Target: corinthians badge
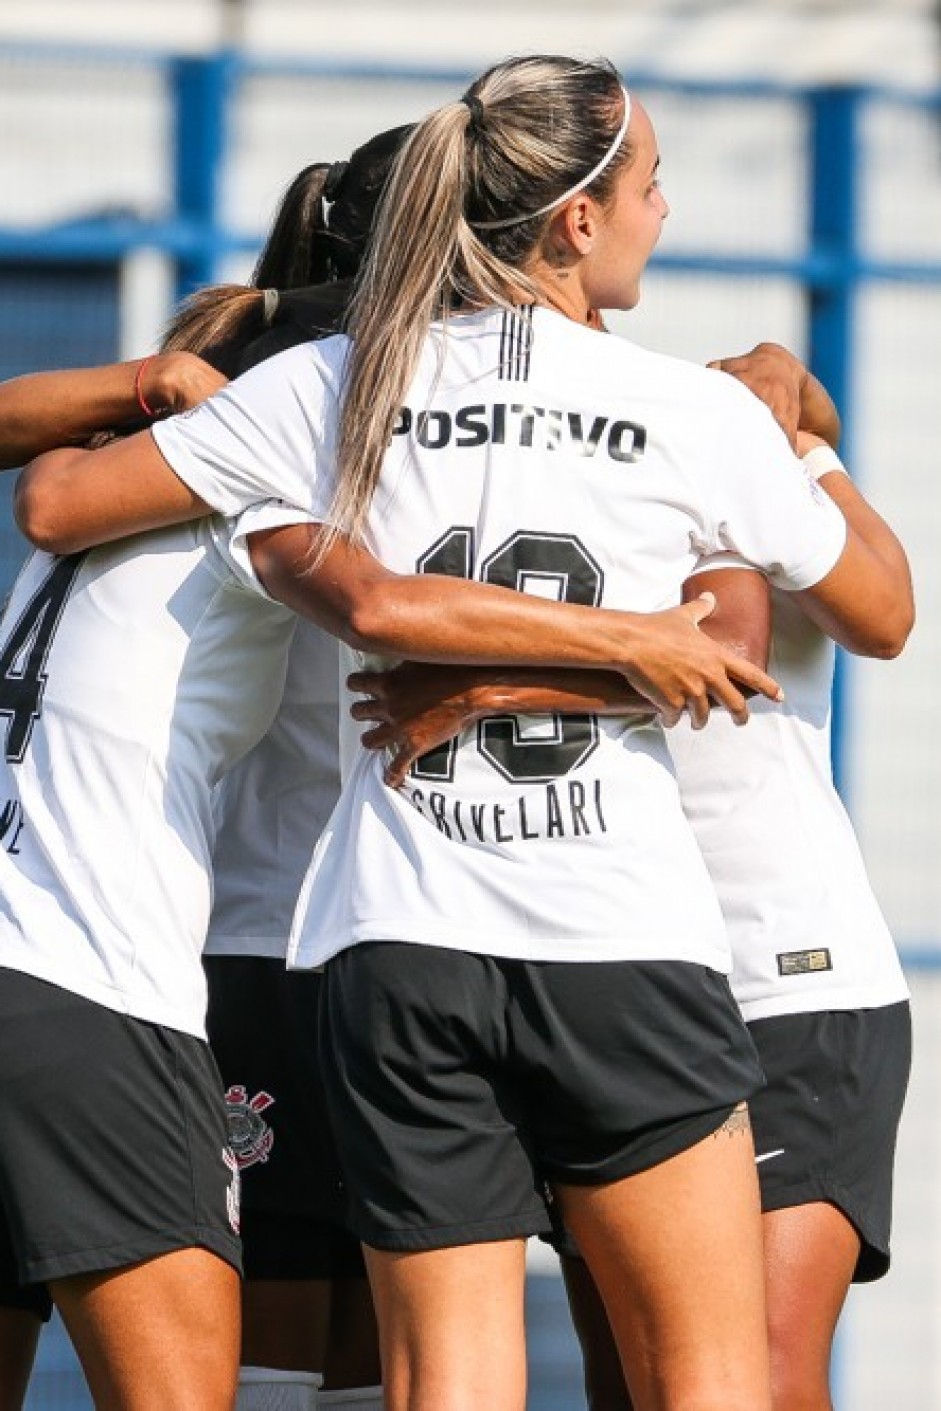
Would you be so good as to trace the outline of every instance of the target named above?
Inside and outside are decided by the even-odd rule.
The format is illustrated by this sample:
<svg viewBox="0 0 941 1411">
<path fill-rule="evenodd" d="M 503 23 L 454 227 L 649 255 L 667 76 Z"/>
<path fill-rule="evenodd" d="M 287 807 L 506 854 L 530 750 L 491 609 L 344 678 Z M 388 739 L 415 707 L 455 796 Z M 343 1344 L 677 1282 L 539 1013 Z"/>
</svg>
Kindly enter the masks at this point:
<svg viewBox="0 0 941 1411">
<path fill-rule="evenodd" d="M 230 1144 L 240 1171 L 259 1162 L 266 1162 L 274 1144 L 274 1132 L 261 1114 L 275 1102 L 274 1097 L 262 1090 L 249 1100 L 247 1089 L 241 1085 L 233 1085 L 226 1090 L 228 1130 Z"/>
</svg>

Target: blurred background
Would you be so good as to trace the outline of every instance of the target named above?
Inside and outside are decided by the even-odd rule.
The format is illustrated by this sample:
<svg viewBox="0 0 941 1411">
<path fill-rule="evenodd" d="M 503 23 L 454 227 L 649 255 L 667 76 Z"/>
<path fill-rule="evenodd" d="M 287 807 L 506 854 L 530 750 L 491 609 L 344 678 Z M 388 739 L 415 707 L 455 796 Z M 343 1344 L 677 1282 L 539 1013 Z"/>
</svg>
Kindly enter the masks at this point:
<svg viewBox="0 0 941 1411">
<path fill-rule="evenodd" d="M 0 0 L 0 377 L 151 352 L 175 298 L 202 283 L 247 277 L 262 232 L 291 176 L 310 160 L 338 158 L 377 130 L 414 118 L 458 93 L 476 70 L 508 53 L 540 50 L 611 57 L 648 107 L 659 134 L 664 189 L 672 210 L 638 310 L 617 320 L 617 330 L 653 347 L 699 360 L 745 350 L 761 339 L 781 341 L 809 360 L 836 396 L 847 428 L 843 451 L 866 492 L 904 538 L 913 560 L 920 618 L 905 655 L 895 663 L 844 663 L 838 701 L 837 767 L 877 891 L 903 953 L 914 994 L 917 1057 L 899 1159 L 893 1270 L 884 1282 L 852 1292 L 838 1347 L 837 1411 L 941 1408 L 941 755 L 933 727 L 941 678 L 941 457 L 941 5 L 927 0 L 581 0 L 216 0 Z M 551 1258 L 536 1250 L 530 1279 L 531 1411 L 581 1411 L 580 1371 Z M 33 1411 L 79 1411 L 89 1404 L 67 1346 L 55 1325 L 47 1333 L 28 1405 Z M 24 553 L 6 514 L 0 516 L 0 586 L 6 588 Z"/>
</svg>

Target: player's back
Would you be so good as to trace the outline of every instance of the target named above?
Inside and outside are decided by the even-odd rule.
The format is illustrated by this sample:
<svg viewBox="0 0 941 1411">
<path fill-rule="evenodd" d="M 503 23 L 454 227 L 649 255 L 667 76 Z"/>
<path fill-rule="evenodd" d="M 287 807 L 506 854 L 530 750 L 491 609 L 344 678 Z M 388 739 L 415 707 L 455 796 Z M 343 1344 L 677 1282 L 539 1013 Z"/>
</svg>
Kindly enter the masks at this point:
<svg viewBox="0 0 941 1411">
<path fill-rule="evenodd" d="M 201 1033 L 205 994 L 198 958 L 209 913 L 212 784 L 260 737 L 277 708 L 294 617 L 262 593 L 229 521 L 205 520 L 64 558 L 34 554 L 15 587 L 0 629 L 0 712 L 7 718 L 0 781 L 2 900 L 0 904 L 0 964 L 21 969 L 134 1016 Z"/>
<path fill-rule="evenodd" d="M 751 703 L 748 728 L 740 730 L 723 711 L 715 712 L 706 729 L 695 733 L 685 721 L 667 734 L 685 808 L 718 894 L 733 951 L 732 990 L 747 1020 L 810 1010 L 870 1008 L 906 999 L 908 991 L 894 945 L 871 887 L 851 822 L 833 783 L 830 759 L 831 694 L 836 647 L 803 612 L 792 594 L 773 591 L 773 632 L 769 669 L 785 690 L 783 706 L 758 698 Z"/>
<path fill-rule="evenodd" d="M 768 410 L 729 377 L 629 345 L 540 307 L 519 310 L 487 309 L 433 328 L 399 414 L 369 511 L 365 538 L 377 557 L 397 571 L 462 576 L 583 605 L 655 612 L 679 601 L 681 585 L 701 555 L 733 547 L 797 588 L 807 586 L 833 567 L 846 531 L 833 506 L 816 498 Z M 679 959 L 725 967 L 728 946 L 711 885 L 684 820 L 660 727 L 629 717 L 538 719 L 503 717 L 486 721 L 412 766 L 408 781 L 394 794 L 382 785 L 381 762 L 353 748 L 344 749 L 345 790 L 301 895 L 295 929 L 298 958 L 319 963 L 349 940 L 402 939 L 539 960 Z M 312 354 L 333 365 L 343 358 L 342 340 L 327 340 Z M 754 492 L 756 462 L 768 470 L 761 496 Z"/>
</svg>

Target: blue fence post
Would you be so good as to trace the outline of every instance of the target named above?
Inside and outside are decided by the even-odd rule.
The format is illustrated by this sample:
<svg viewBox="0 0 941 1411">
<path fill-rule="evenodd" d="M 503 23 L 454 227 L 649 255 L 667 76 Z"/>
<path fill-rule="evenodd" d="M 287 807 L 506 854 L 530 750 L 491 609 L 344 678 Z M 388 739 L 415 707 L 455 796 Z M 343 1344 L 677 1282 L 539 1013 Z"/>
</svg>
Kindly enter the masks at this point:
<svg viewBox="0 0 941 1411">
<path fill-rule="evenodd" d="M 852 465 L 853 350 L 855 346 L 855 309 L 858 284 L 858 203 L 859 189 L 858 130 L 863 93 L 855 87 L 811 91 L 809 96 L 811 125 L 810 233 L 815 274 L 809 292 L 809 365 L 831 393 L 841 415 L 843 430 L 842 451 Z M 848 773 L 848 657 L 838 648 L 832 707 L 833 717 L 832 753 L 834 777 L 838 788 L 846 798 Z M 835 1408 L 843 1407 L 843 1341 L 838 1330 L 831 1362 L 831 1381 Z"/>
<path fill-rule="evenodd" d="M 207 56 L 180 58 L 174 62 L 172 73 L 174 96 L 174 174 L 177 217 L 189 227 L 192 238 L 190 248 L 176 258 L 176 297 L 182 298 L 200 286 L 213 282 L 222 242 L 219 194 L 226 147 L 228 99 L 236 61 L 229 50 Z"/>
<path fill-rule="evenodd" d="M 841 415 L 843 427 L 842 451 L 852 465 L 853 356 L 858 268 L 858 193 L 859 182 L 858 131 L 863 95 L 860 89 L 846 87 L 812 90 L 809 95 L 810 119 L 810 236 L 815 275 L 809 290 L 809 365 L 831 393 Z M 848 771 L 847 658 L 838 650 L 833 700 L 833 768 L 837 787 L 845 794 Z"/>
</svg>

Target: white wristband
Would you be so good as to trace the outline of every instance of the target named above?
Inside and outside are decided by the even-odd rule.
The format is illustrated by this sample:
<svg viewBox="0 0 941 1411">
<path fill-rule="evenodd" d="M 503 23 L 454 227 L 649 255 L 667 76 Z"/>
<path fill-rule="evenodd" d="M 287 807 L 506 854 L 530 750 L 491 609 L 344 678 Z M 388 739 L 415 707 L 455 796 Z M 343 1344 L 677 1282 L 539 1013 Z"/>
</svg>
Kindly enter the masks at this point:
<svg viewBox="0 0 941 1411">
<path fill-rule="evenodd" d="M 826 474 L 833 472 L 849 473 L 838 455 L 828 444 L 815 447 L 802 456 L 802 461 L 804 466 L 814 481 L 818 481 Z"/>
</svg>

